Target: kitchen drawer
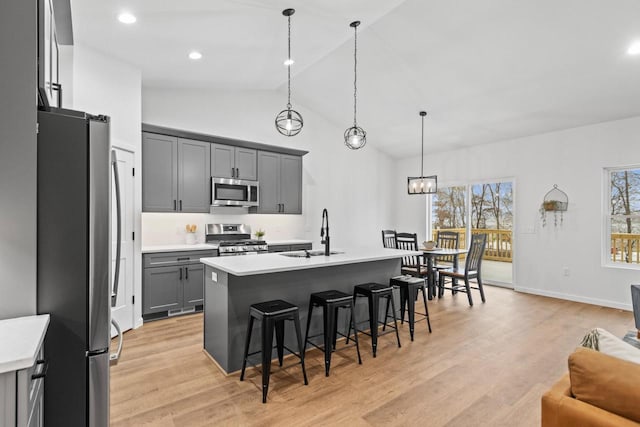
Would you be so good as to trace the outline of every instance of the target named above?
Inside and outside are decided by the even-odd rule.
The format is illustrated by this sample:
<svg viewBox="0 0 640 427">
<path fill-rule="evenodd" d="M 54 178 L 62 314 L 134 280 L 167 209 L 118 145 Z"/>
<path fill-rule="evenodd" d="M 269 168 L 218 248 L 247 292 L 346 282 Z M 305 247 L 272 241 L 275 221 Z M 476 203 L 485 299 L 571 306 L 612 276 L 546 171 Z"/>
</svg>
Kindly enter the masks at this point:
<svg viewBox="0 0 640 427">
<path fill-rule="evenodd" d="M 290 249 L 291 251 L 306 250 L 311 250 L 312 248 L 312 244 L 310 243 L 306 243 L 302 244 L 296 244 L 290 245 Z"/>
<path fill-rule="evenodd" d="M 143 264 L 144 268 L 155 267 L 163 267 L 175 265 L 183 265 L 193 263 L 199 263 L 200 258 L 207 257 L 213 257 L 217 255 L 216 250 L 205 250 L 203 251 L 166 252 L 147 254 L 143 254 Z"/>
</svg>

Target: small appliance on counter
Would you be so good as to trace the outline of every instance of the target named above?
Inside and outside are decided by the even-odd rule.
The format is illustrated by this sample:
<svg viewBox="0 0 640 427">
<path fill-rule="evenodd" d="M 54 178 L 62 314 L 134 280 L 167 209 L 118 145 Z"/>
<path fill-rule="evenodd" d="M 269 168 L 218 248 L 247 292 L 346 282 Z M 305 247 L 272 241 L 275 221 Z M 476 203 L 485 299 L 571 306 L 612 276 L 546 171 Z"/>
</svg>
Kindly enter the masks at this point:
<svg viewBox="0 0 640 427">
<path fill-rule="evenodd" d="M 244 224 L 206 224 L 205 237 L 206 243 L 216 243 L 219 247 L 218 252 L 219 256 L 229 256 L 268 253 L 267 243 L 262 240 L 257 240 L 251 239 L 251 226 Z"/>
</svg>

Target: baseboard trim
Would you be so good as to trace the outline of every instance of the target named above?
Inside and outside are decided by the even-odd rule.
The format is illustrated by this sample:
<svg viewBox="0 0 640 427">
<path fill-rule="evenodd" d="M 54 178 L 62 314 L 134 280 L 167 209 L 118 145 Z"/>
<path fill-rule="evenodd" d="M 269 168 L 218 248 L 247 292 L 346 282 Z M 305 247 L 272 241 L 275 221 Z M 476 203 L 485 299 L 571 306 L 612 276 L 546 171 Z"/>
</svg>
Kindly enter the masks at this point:
<svg viewBox="0 0 640 427">
<path fill-rule="evenodd" d="M 559 299 L 567 300 L 577 302 L 606 307 L 624 310 L 627 311 L 633 311 L 631 304 L 624 304 L 613 301 L 604 300 L 562 293 L 531 288 L 519 287 L 515 287 L 514 290 L 520 292 Z"/>
</svg>

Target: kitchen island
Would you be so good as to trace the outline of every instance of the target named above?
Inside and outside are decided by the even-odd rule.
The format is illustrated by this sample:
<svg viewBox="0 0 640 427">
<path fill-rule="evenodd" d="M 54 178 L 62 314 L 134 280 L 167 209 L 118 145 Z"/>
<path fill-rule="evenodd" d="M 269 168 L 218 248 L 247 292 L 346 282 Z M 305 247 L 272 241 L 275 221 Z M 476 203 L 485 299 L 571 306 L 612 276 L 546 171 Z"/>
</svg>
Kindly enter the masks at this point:
<svg viewBox="0 0 640 427">
<path fill-rule="evenodd" d="M 387 284 L 390 278 L 400 274 L 401 257 L 422 254 L 418 252 L 380 248 L 353 248 L 340 250 L 329 256 L 324 256 L 322 251 L 310 251 L 314 256 L 306 258 L 304 252 L 206 258 L 199 259 L 205 265 L 204 318 L 204 349 L 226 374 L 241 369 L 250 305 L 259 302 L 278 299 L 282 299 L 298 306 L 304 335 L 310 293 L 333 289 L 352 294 L 354 285 L 371 282 Z M 322 333 L 322 315 L 313 315 L 310 335 Z M 366 303 L 359 303 L 356 310 L 356 318 L 358 322 L 368 319 Z M 285 331 L 285 344 L 291 348 L 297 349 L 292 328 Z M 250 352 L 256 350 L 260 342 L 257 325 Z M 338 327 L 345 328 L 346 318 L 340 318 Z"/>
</svg>

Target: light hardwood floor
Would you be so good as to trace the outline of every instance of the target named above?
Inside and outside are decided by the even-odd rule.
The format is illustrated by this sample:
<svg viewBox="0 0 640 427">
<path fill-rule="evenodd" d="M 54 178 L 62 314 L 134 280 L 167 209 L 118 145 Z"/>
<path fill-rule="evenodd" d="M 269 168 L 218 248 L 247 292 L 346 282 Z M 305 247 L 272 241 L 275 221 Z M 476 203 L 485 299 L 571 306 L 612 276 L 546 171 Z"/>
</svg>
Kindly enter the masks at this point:
<svg viewBox="0 0 640 427">
<path fill-rule="evenodd" d="M 239 382 L 239 373 L 225 377 L 203 352 L 203 316 L 199 314 L 148 323 L 139 329 L 126 333 L 121 362 L 111 369 L 111 424 L 119 426 L 323 425 L 376 426 L 408 425 L 451 426 L 538 426 L 540 422 L 540 396 L 566 371 L 567 357 L 590 328 L 600 326 L 621 337 L 633 327 L 632 313 L 624 311 L 519 293 L 495 287 L 486 287 L 487 303 L 482 305 L 478 293 L 476 305 L 470 309 L 463 293 L 453 297 L 448 293 L 443 300 L 429 302 L 433 333 L 427 334 L 425 321 L 417 324 L 415 342 L 410 342 L 407 324 L 400 328 L 402 348 L 397 348 L 393 334 L 380 338 L 377 358 L 372 359 L 369 339 L 361 334 L 363 365 L 357 365 L 354 348 L 339 350 L 333 356 L 330 378 L 324 376 L 323 355 L 317 350 L 307 352 L 308 386 L 303 385 L 300 367 L 291 360 L 281 369 L 274 365 L 267 405 L 261 403 L 259 370 L 249 370 L 244 382 Z"/>
</svg>

